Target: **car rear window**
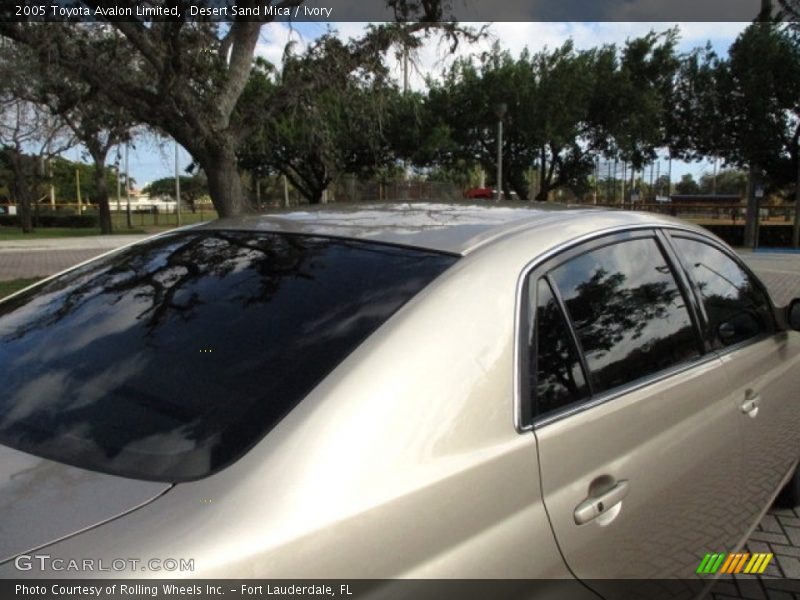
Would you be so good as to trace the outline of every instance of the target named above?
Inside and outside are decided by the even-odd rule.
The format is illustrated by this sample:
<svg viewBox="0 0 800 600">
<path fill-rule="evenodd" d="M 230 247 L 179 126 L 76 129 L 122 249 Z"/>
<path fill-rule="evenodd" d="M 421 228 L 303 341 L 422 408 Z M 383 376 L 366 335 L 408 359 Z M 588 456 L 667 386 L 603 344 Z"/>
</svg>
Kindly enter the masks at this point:
<svg viewBox="0 0 800 600">
<path fill-rule="evenodd" d="M 184 481 L 204 477 L 232 463 L 258 441 L 351 352 L 415 294 L 456 261 L 457 257 L 423 250 L 352 240 L 267 233 L 200 230 L 164 236 L 123 250 L 83 266 L 0 303 L 0 443 L 61 462 L 122 476 L 161 481 Z"/>
</svg>

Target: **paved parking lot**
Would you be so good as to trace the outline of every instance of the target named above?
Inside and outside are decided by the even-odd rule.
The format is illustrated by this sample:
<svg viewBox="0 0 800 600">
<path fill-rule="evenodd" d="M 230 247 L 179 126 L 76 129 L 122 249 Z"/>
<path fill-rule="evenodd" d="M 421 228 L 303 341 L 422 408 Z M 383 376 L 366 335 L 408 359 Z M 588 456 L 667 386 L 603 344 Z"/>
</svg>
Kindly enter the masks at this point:
<svg viewBox="0 0 800 600">
<path fill-rule="evenodd" d="M 800 599 L 800 508 L 784 508 L 775 506 L 771 509 L 751 536 L 746 549 L 749 553 L 772 552 L 775 556 L 763 576 L 742 575 L 722 577 L 714 589 L 713 595 L 716 600 L 725 600 L 733 598 L 772 599 L 777 600 Z M 800 296 L 800 253 L 784 252 L 755 252 L 741 251 L 742 257 L 767 285 L 776 304 L 785 305 L 792 299 Z"/>
<path fill-rule="evenodd" d="M 783 600 L 793 598 L 800 599 L 800 509 L 773 507 L 750 538 L 747 550 L 751 552 L 772 552 L 775 557 L 763 576 L 740 575 L 722 578 L 713 590 L 713 597 L 717 600 L 736 598 L 768 599 Z M 135 241 L 146 236 L 97 236 L 89 238 L 74 238 L 53 240 L 10 242 L 0 242 L 0 280 L 49 275 L 115 247 Z M 794 297 L 800 297 L 800 253 L 749 252 L 741 251 L 742 257 L 765 282 L 778 305 L 785 304 Z"/>
</svg>

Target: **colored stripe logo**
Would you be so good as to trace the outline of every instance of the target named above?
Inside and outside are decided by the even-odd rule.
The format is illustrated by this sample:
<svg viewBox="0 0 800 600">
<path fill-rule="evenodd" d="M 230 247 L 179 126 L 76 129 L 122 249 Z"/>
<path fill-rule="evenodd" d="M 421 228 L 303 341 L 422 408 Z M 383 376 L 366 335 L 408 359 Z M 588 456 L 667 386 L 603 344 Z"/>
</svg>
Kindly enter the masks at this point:
<svg viewBox="0 0 800 600">
<path fill-rule="evenodd" d="M 737 574 L 741 573 L 750 574 L 762 574 L 770 562 L 773 557 L 773 553 L 736 553 L 732 554 L 720 553 L 711 553 L 705 555 L 696 572 L 698 574 L 715 574 L 718 572 L 722 574 Z"/>
</svg>

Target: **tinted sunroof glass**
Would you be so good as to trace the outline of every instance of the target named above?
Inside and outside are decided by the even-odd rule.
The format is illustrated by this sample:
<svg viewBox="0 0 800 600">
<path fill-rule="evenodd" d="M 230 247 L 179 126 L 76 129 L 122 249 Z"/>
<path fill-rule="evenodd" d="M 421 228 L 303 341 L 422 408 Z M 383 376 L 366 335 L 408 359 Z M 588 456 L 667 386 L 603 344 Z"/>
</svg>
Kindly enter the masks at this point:
<svg viewBox="0 0 800 600">
<path fill-rule="evenodd" d="M 0 443 L 77 466 L 130 477 L 167 481 L 201 478 L 231 463 L 247 451 L 353 350 L 416 293 L 457 259 L 453 256 L 368 242 L 264 233 L 201 231 L 170 235 L 132 247 L 72 271 L 0 304 Z"/>
</svg>

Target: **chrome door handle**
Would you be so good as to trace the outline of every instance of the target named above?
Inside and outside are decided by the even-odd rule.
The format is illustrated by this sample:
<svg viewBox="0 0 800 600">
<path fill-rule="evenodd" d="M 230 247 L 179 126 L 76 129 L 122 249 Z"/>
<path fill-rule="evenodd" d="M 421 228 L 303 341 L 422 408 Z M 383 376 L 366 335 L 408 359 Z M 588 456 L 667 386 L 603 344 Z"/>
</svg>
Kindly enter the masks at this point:
<svg viewBox="0 0 800 600">
<path fill-rule="evenodd" d="M 759 411 L 760 397 L 752 390 L 747 390 L 745 394 L 745 399 L 740 406 L 742 412 L 752 418 L 756 417 Z"/>
<path fill-rule="evenodd" d="M 579 525 L 586 523 L 598 517 L 620 502 L 627 495 L 629 488 L 629 482 L 626 480 L 620 480 L 617 484 L 606 492 L 597 497 L 588 498 L 582 502 L 575 508 L 574 515 L 575 523 Z"/>
</svg>

